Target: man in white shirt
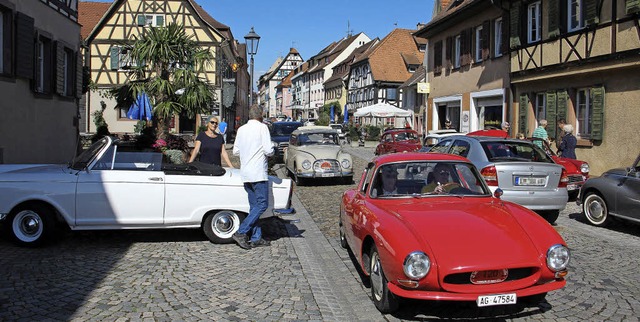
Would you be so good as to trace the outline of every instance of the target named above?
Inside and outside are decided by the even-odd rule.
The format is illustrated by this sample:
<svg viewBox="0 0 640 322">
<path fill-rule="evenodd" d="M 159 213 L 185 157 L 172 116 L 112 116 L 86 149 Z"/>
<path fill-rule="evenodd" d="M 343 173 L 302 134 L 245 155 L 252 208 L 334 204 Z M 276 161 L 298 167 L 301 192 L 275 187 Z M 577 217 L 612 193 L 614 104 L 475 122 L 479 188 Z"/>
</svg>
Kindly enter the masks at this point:
<svg viewBox="0 0 640 322">
<path fill-rule="evenodd" d="M 233 149 L 233 155 L 239 155 L 241 164 L 240 171 L 245 190 L 247 193 L 250 206 L 250 210 L 248 215 L 242 222 L 238 230 L 232 237 L 241 248 L 248 249 L 254 247 L 269 246 L 270 242 L 263 239 L 262 236 L 261 228 L 257 223 L 259 218 L 268 209 L 268 196 L 269 192 L 268 177 L 267 171 L 268 167 L 267 157 L 273 155 L 274 152 L 268 127 L 262 121 L 262 110 L 257 106 L 252 106 L 249 111 L 249 121 L 238 129 Z"/>
</svg>

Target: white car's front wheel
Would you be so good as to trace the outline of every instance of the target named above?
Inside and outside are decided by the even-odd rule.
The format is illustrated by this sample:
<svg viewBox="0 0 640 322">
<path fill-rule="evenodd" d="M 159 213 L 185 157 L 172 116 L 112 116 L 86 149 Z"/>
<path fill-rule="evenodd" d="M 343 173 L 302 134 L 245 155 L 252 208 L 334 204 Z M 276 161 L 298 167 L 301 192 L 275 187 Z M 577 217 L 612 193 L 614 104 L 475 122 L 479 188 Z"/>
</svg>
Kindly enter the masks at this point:
<svg viewBox="0 0 640 322">
<path fill-rule="evenodd" d="M 208 239 L 214 243 L 232 243 L 233 241 L 232 236 L 238 229 L 242 221 L 246 216 L 243 214 L 228 210 L 222 210 L 208 215 L 203 224 L 203 230 Z"/>
<path fill-rule="evenodd" d="M 45 243 L 50 237 L 54 235 L 55 229 L 55 225 L 53 215 L 47 207 L 39 205 L 26 205 L 14 211 L 10 216 L 10 225 L 11 235 L 15 243 L 22 246 L 39 246 Z"/>
</svg>

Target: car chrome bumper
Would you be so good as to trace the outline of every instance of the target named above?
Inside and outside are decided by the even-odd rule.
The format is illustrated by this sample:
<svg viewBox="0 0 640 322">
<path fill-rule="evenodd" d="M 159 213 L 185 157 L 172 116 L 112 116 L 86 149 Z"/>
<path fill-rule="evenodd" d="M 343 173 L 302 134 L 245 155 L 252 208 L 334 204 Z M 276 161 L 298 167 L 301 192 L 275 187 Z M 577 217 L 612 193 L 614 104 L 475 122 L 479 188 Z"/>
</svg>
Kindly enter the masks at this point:
<svg viewBox="0 0 640 322">
<path fill-rule="evenodd" d="M 503 190 L 504 193 L 501 198 L 503 200 L 513 202 L 532 210 L 562 210 L 565 208 L 569 198 L 566 188 L 559 188 L 558 190 L 553 192 L 547 191 L 535 192 L 537 191 L 523 191 Z M 492 193 L 494 192 L 496 187 L 491 187 Z"/>
<path fill-rule="evenodd" d="M 310 173 L 298 173 L 297 175 L 298 177 L 307 178 L 335 178 L 353 176 L 353 172 L 332 172 L 326 173 L 316 172 L 312 172 Z"/>
</svg>

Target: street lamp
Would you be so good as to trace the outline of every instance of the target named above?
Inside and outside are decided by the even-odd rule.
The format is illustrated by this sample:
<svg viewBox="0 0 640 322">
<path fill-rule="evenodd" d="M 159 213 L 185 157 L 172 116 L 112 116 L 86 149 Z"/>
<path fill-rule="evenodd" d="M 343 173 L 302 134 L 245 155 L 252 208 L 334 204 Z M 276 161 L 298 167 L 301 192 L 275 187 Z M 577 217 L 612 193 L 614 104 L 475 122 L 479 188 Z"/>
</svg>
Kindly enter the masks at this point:
<svg viewBox="0 0 640 322">
<path fill-rule="evenodd" d="M 254 56 L 257 52 L 260 39 L 260 37 L 254 30 L 252 26 L 250 32 L 244 37 L 247 45 L 248 53 L 251 57 L 250 62 L 250 67 L 251 73 L 250 78 L 251 82 L 250 85 L 250 89 L 249 106 L 253 106 L 253 93 L 254 71 Z"/>
</svg>

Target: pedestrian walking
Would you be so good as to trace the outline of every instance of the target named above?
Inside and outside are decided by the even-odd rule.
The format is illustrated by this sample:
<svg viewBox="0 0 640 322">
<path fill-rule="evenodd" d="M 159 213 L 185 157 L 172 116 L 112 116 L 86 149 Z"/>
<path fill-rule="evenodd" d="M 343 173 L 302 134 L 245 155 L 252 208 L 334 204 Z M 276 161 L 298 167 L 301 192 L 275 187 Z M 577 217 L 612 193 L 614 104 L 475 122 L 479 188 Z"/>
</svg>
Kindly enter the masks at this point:
<svg viewBox="0 0 640 322">
<path fill-rule="evenodd" d="M 538 126 L 534 131 L 532 135 L 533 138 L 537 138 L 543 140 L 548 143 L 549 143 L 548 133 L 547 135 L 546 127 L 548 123 L 546 119 L 540 119 L 538 122 Z M 543 144 L 540 140 L 535 140 L 534 143 L 535 144 L 542 148 L 543 148 Z"/>
<path fill-rule="evenodd" d="M 573 126 L 569 124 L 565 124 L 563 128 L 564 135 L 561 143 L 559 149 L 562 157 L 567 158 L 573 159 L 577 159 L 575 152 L 575 150 L 577 143 L 577 138 L 573 134 Z"/>
<path fill-rule="evenodd" d="M 194 147 L 190 156 L 189 163 L 193 162 L 199 154 L 200 155 L 199 162 L 221 166 L 222 158 L 229 168 L 234 168 L 229 158 L 225 148 L 225 140 L 216 130 L 218 123 L 218 118 L 215 116 L 211 116 L 208 121 L 206 130 L 198 134 L 195 140 Z"/>
<path fill-rule="evenodd" d="M 222 120 L 218 126 L 218 129 L 223 138 L 226 144 L 227 140 L 227 132 L 228 126 L 223 117 Z"/>
<path fill-rule="evenodd" d="M 267 157 L 273 155 L 274 151 L 268 127 L 263 123 L 262 110 L 257 106 L 252 106 L 249 111 L 249 121 L 238 129 L 233 149 L 233 155 L 239 155 L 241 164 L 240 171 L 245 191 L 247 192 L 250 208 L 248 216 L 242 222 L 238 230 L 232 237 L 241 248 L 248 249 L 254 247 L 269 246 L 270 242 L 262 238 L 261 228 L 258 224 L 258 220 L 268 207 L 269 193 Z"/>
</svg>

